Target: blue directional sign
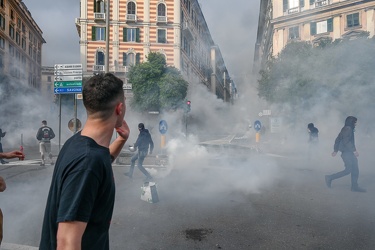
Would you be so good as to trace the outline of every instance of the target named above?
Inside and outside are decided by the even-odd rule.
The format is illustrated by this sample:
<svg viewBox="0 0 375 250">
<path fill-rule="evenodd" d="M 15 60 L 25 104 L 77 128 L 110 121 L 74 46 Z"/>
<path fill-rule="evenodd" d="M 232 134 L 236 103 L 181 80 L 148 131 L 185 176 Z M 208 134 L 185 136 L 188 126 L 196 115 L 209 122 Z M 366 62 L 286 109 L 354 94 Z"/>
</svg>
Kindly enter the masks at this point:
<svg viewBox="0 0 375 250">
<path fill-rule="evenodd" d="M 70 88 L 54 88 L 54 93 L 57 94 L 64 94 L 81 93 L 82 91 L 82 87 L 74 87 Z"/>
<path fill-rule="evenodd" d="M 167 122 L 165 120 L 161 120 L 159 123 L 159 130 L 161 134 L 165 134 L 167 132 L 168 128 Z"/>
<path fill-rule="evenodd" d="M 254 128 L 257 132 L 260 131 L 262 126 L 260 121 L 258 120 L 257 119 L 254 123 Z"/>
</svg>

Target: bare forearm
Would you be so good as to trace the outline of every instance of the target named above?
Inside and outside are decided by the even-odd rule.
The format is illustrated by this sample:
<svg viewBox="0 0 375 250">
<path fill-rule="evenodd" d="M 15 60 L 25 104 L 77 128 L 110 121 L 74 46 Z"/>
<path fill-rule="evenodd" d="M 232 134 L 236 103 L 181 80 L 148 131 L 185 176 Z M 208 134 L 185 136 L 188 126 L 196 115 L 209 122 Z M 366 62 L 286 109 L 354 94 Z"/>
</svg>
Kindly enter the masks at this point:
<svg viewBox="0 0 375 250">
<path fill-rule="evenodd" d="M 112 159 L 116 159 L 117 157 L 120 153 L 123 147 L 126 142 L 126 140 L 121 137 L 119 137 L 109 146 L 110 154 L 112 157 Z"/>
</svg>

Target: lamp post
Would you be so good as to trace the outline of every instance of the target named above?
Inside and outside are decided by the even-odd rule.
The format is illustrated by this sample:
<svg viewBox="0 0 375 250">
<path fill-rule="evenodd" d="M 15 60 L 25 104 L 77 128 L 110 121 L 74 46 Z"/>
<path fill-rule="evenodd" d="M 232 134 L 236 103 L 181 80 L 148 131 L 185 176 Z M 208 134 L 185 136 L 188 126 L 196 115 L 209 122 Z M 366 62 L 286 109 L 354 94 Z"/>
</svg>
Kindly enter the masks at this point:
<svg viewBox="0 0 375 250">
<path fill-rule="evenodd" d="M 110 3 L 108 2 L 111 0 L 107 0 L 106 3 L 106 46 L 105 63 L 105 73 L 108 73 L 109 71 L 109 37 L 110 21 L 109 16 L 110 10 L 109 12 L 110 7 Z"/>
</svg>

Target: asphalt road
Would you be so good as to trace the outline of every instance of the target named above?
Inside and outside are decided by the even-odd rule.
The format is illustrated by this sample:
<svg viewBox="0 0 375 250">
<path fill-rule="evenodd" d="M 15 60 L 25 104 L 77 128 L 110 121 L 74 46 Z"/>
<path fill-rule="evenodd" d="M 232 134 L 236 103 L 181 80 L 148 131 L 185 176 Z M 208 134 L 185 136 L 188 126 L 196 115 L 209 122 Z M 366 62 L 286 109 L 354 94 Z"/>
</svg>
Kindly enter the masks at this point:
<svg viewBox="0 0 375 250">
<path fill-rule="evenodd" d="M 140 199 L 143 176 L 137 168 L 132 180 L 122 174 L 128 170 L 128 165 L 113 165 L 116 183 L 116 203 L 110 233 L 110 248 L 114 250 L 195 249 L 347 249 L 375 249 L 375 212 L 373 195 L 375 191 L 373 164 L 370 153 L 364 160 L 367 164 L 360 165 L 361 173 L 360 184 L 367 189 L 367 193 L 351 193 L 349 176 L 333 183 L 333 189 L 328 189 L 325 185 L 323 175 L 341 170 L 342 166 L 341 159 L 321 155 L 312 160 L 300 155 L 285 154 L 281 157 L 277 154 L 251 155 L 244 157 L 225 157 L 221 155 L 208 159 L 198 154 L 191 156 L 188 151 L 186 158 L 176 159 L 166 168 L 151 168 L 151 172 L 155 177 L 160 202 L 150 204 Z M 30 154 L 30 158 L 22 162 L 14 161 L 5 165 L 0 165 L 0 175 L 6 178 L 7 190 L 0 195 L 0 205 L 4 214 L 4 236 L 2 249 L 36 249 L 39 243 L 43 213 L 51 177 L 53 166 L 40 167 L 37 155 Z"/>
</svg>

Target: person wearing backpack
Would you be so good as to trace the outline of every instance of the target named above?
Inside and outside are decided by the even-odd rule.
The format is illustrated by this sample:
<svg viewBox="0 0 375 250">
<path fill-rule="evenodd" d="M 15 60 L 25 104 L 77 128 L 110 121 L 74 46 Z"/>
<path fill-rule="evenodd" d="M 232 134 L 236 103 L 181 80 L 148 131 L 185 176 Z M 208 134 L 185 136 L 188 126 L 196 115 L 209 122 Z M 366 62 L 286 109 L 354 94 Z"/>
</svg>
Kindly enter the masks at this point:
<svg viewBox="0 0 375 250">
<path fill-rule="evenodd" d="M 353 116 L 348 116 L 345 121 L 345 125 L 341 130 L 336 139 L 334 145 L 334 152 L 331 154 L 334 158 L 339 150 L 342 154 L 340 155 L 344 162 L 344 170 L 334 174 L 325 176 L 325 181 L 327 186 L 331 189 L 331 182 L 334 180 L 350 174 L 351 174 L 351 192 L 366 192 L 366 190 L 358 186 L 358 179 L 359 175 L 358 160 L 357 158 L 359 154 L 356 149 L 355 142 L 354 133 L 357 122 L 357 118 Z"/>
<path fill-rule="evenodd" d="M 40 127 L 38 131 L 36 137 L 38 141 L 39 139 L 39 147 L 41 155 L 41 162 L 40 166 L 45 166 L 45 155 L 49 154 L 48 155 L 50 160 L 50 164 L 53 165 L 54 163 L 52 158 L 53 158 L 51 151 L 51 144 L 50 140 L 54 138 L 55 136 L 54 132 L 51 128 L 47 126 L 47 121 L 43 119 L 42 123 L 42 127 Z"/>
</svg>

